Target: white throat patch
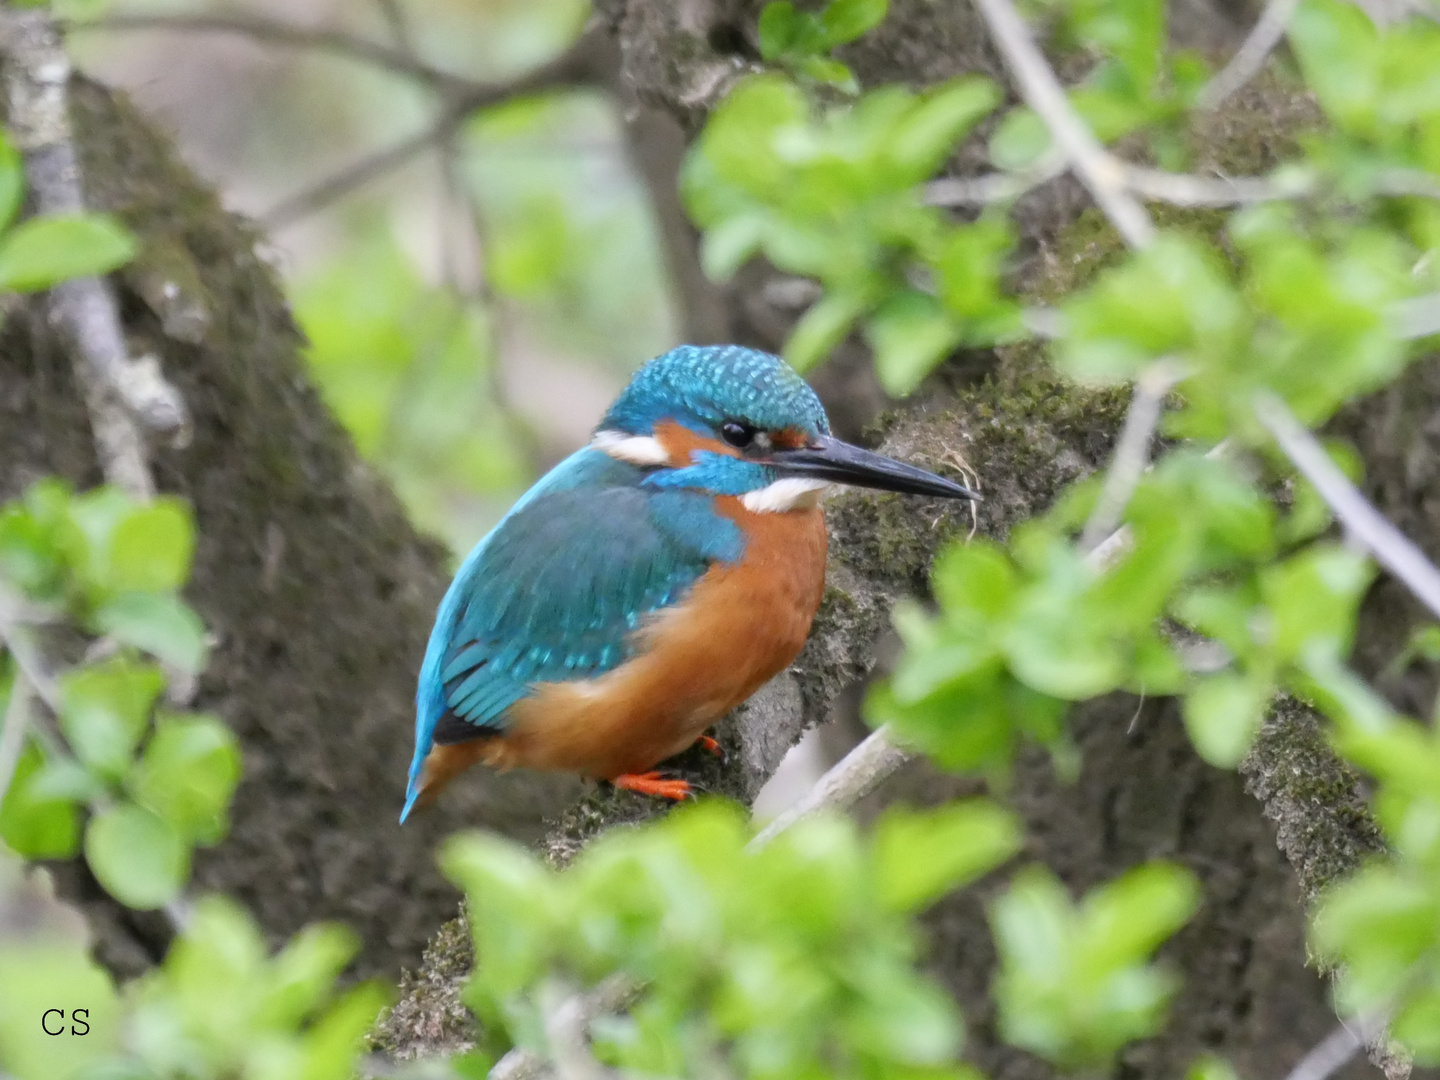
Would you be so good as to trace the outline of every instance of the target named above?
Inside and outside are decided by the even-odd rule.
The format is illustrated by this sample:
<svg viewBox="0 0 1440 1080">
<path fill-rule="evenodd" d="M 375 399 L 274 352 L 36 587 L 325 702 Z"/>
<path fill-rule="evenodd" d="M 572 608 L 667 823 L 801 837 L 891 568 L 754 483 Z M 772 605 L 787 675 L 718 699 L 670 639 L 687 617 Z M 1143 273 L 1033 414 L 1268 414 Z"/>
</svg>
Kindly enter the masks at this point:
<svg viewBox="0 0 1440 1080">
<path fill-rule="evenodd" d="M 638 466 L 649 466 L 666 465 L 670 463 L 670 456 L 660 441 L 652 436 L 636 436 L 613 430 L 602 430 L 595 434 L 590 445 L 615 459 Z"/>
<path fill-rule="evenodd" d="M 827 481 L 797 477 L 788 477 L 773 482 L 765 487 L 746 493 L 740 497 L 742 506 L 754 513 L 781 512 L 799 509 L 810 509 L 817 505 L 832 485 Z"/>
</svg>

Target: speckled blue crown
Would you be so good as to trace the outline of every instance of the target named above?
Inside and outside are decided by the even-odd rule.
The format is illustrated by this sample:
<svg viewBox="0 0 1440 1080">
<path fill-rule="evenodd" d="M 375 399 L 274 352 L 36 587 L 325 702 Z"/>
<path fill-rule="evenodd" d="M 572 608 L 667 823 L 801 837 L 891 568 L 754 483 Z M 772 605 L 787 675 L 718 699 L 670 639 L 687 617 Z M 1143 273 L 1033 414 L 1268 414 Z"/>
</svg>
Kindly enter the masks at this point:
<svg viewBox="0 0 1440 1080">
<path fill-rule="evenodd" d="M 738 346 L 680 346 L 642 366 L 603 419 L 599 427 L 639 435 L 651 434 L 656 423 L 670 418 L 700 432 L 712 431 L 725 420 L 737 420 L 765 430 L 797 428 L 812 436 L 829 433 L 829 424 L 821 402 L 804 380 L 780 358 L 765 352 Z"/>
</svg>

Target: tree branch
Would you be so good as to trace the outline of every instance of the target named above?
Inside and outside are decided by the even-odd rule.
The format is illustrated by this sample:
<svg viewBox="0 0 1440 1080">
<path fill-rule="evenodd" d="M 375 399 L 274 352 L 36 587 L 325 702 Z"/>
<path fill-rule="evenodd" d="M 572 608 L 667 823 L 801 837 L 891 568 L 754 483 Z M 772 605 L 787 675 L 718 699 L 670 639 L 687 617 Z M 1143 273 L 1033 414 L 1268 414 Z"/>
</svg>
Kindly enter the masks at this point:
<svg viewBox="0 0 1440 1080">
<path fill-rule="evenodd" d="M 1440 573 L 1419 548 L 1372 506 L 1334 463 L 1308 429 L 1296 419 L 1282 400 L 1271 392 L 1256 394 L 1253 404 L 1255 415 L 1298 471 L 1310 481 L 1352 537 L 1364 545 L 1377 561 L 1399 579 L 1436 617 L 1440 619 Z"/>
<path fill-rule="evenodd" d="M 1135 382 L 1132 399 L 1100 494 L 1082 533 L 1079 546 L 1088 553 L 1097 550 L 1118 530 L 1121 516 L 1148 464 L 1150 443 L 1160 420 L 1164 398 L 1183 375 L 1180 366 L 1172 360 L 1162 359 L 1149 365 Z"/>
<path fill-rule="evenodd" d="M 142 31 L 239 36 L 270 45 L 321 52 L 388 71 L 442 92 L 458 95 L 471 91 L 479 85 L 472 79 L 444 71 L 426 63 L 406 49 L 396 48 L 339 30 L 301 26 L 255 15 L 235 14 L 113 14 L 69 24 L 66 28 L 69 33 L 100 32 L 120 33 Z"/>
<path fill-rule="evenodd" d="M 1144 200 L 1189 208 L 1221 208 L 1312 197 L 1322 192 L 1321 176 L 1300 172 L 1271 177 L 1207 177 L 1136 166 L 1116 160 L 1122 169 L 1125 189 Z M 981 206 L 1012 200 L 1064 171 L 1064 157 L 1059 155 L 1060 168 L 1053 168 L 1049 163 L 1020 174 L 992 173 L 969 179 L 947 178 L 932 182 L 924 187 L 922 197 L 925 204 L 939 206 Z M 1374 179 L 1374 192 L 1386 196 L 1409 196 L 1440 199 L 1440 180 L 1419 170 L 1386 170 Z"/>
<path fill-rule="evenodd" d="M 781 813 L 750 841 L 749 850 L 754 851 L 763 847 L 797 823 L 823 810 L 846 810 L 872 792 L 914 757 L 913 753 L 895 745 L 889 737 L 889 724 L 878 728 L 829 770 L 794 803 Z"/>
<path fill-rule="evenodd" d="M 1287 1076 L 1285 1080 L 1326 1080 L 1341 1069 L 1362 1049 L 1384 1034 L 1387 1021 L 1386 1015 L 1382 1012 L 1359 1017 L 1347 1022 L 1342 1020 L 1338 1026 L 1299 1061 Z"/>
<path fill-rule="evenodd" d="M 48 291 L 51 318 L 67 340 L 89 412 L 100 464 L 107 480 L 142 502 L 152 497 L 155 489 L 141 426 L 182 443 L 189 439 L 190 419 L 181 396 L 163 377 L 153 357 L 131 360 L 113 294 L 104 278 L 87 276 L 58 283 Z M 9 61 L 5 66 L 10 128 L 24 157 L 26 174 L 37 210 L 43 214 L 71 214 L 85 211 L 82 177 L 70 129 L 67 85 L 72 71 L 55 25 L 44 10 L 18 11 L 0 7 L 0 43 Z"/>
<path fill-rule="evenodd" d="M 260 216 L 261 227 L 271 230 L 292 224 L 403 165 L 425 149 L 449 138 L 475 111 L 525 96 L 557 88 L 596 84 L 600 81 L 595 70 L 603 31 L 592 25 L 572 46 L 551 61 L 512 81 L 501 83 L 471 83 L 448 99 L 426 128 L 364 158 L 279 203 Z"/>
<path fill-rule="evenodd" d="M 1299 6 L 1300 0 L 1269 0 L 1254 28 L 1228 63 L 1201 91 L 1197 103 L 1202 109 L 1214 109 L 1253 78 L 1260 71 L 1269 55 L 1284 34 L 1290 20 Z"/>
<path fill-rule="evenodd" d="M 1063 150 L 1097 203 L 1133 247 L 1146 247 L 1156 232 L 1147 212 L 1127 190 L 1123 165 L 1112 157 L 1083 120 L 1075 112 L 1061 84 L 1031 36 L 1028 26 L 1009 0 L 974 0 L 1015 77 L 1022 96 L 1048 126 L 1059 148 Z"/>
</svg>

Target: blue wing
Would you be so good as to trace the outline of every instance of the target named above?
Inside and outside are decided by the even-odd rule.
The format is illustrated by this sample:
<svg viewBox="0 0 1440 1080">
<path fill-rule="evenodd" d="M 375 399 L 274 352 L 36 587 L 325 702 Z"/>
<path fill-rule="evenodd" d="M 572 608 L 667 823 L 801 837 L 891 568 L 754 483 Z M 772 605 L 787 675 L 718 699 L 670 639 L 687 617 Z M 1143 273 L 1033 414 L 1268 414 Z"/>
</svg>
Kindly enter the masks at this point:
<svg viewBox="0 0 1440 1080">
<path fill-rule="evenodd" d="M 587 448 L 572 455 L 538 483 L 467 557 L 442 601 L 423 664 L 417 694 L 416 746 L 402 822 L 416 801 L 423 762 L 434 743 L 451 743 L 505 730 L 507 709 L 539 683 L 591 678 L 616 667 L 631 656 L 631 633 L 647 613 L 674 604 L 715 561 L 734 561 L 743 554 L 744 536 L 733 522 L 714 513 L 711 498 L 695 491 L 662 490 L 642 485 L 644 471 Z"/>
</svg>

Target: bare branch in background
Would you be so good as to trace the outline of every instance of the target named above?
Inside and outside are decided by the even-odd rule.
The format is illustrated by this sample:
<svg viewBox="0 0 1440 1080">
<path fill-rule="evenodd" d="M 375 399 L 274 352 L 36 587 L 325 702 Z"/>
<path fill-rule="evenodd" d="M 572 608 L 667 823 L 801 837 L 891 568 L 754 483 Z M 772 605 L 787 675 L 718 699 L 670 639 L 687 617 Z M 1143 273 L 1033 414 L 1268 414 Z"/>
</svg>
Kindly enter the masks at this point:
<svg viewBox="0 0 1440 1080">
<path fill-rule="evenodd" d="M 1278 396 L 1268 392 L 1256 395 L 1253 406 L 1256 416 L 1297 470 L 1309 480 L 1332 510 L 1349 535 L 1365 546 L 1375 559 L 1405 585 L 1436 617 L 1440 619 L 1440 573 L 1419 548 L 1371 505 L 1328 456 L 1323 447 Z"/>
<path fill-rule="evenodd" d="M 1323 193 L 1319 176 L 1301 171 L 1269 177 L 1208 177 L 1164 171 L 1117 161 L 1123 170 L 1124 188 L 1142 199 L 1183 207 L 1219 208 L 1310 197 Z M 1045 165 L 1020 174 L 993 173 L 973 178 L 945 178 L 926 185 L 921 199 L 927 204 L 938 206 L 980 206 L 1013 200 L 1064 171 L 1064 158 L 1059 156 L 1060 168 L 1054 168 L 1047 157 Z M 1440 199 L 1440 180 L 1419 170 L 1394 170 L 1382 172 L 1374 180 L 1374 192 L 1388 196 L 1411 196 Z"/>
<path fill-rule="evenodd" d="M 1023 98 L 1045 122 L 1060 149 L 1068 156 L 1078 175 L 1100 207 L 1131 245 L 1144 248 L 1153 238 L 1156 230 L 1147 212 L 1127 189 L 1123 166 L 1105 148 L 1073 108 L 1061 84 L 1031 36 L 1029 27 L 1009 0 L 973 0 L 989 27 L 994 41 L 1006 59 Z"/>
<path fill-rule="evenodd" d="M 569 996 L 549 1010 L 552 1017 L 560 1014 L 566 1031 L 578 1030 L 582 1038 L 591 1023 L 599 1017 L 616 1013 L 630 1005 L 640 992 L 640 987 L 626 975 L 618 974 L 606 978 L 588 992 Z M 489 1080 L 534 1080 L 552 1074 L 548 1064 L 527 1051 L 518 1048 L 510 1051 L 489 1071 Z"/>
<path fill-rule="evenodd" d="M 1183 371 L 1173 360 L 1162 359 L 1151 364 L 1136 381 L 1131 402 L 1100 494 L 1082 533 L 1080 545 L 1085 552 L 1095 551 L 1118 528 L 1123 512 L 1148 465 L 1150 444 L 1160 420 L 1164 398 L 1180 379 Z"/>
<path fill-rule="evenodd" d="M 1381 1012 L 1342 1022 L 1327 1036 L 1307 1053 L 1287 1075 L 1286 1080 L 1327 1080 L 1352 1060 L 1360 1050 L 1383 1036 L 1387 1021 L 1385 1014 Z"/>
<path fill-rule="evenodd" d="M 369 155 L 287 199 L 260 216 L 260 225 L 268 231 L 283 227 L 328 206 L 353 191 L 405 165 L 422 151 L 449 138 L 476 111 L 522 97 L 552 89 L 590 85 L 598 81 L 594 68 L 603 30 L 592 26 L 571 47 L 551 61 L 518 78 L 504 83 L 470 83 L 463 92 L 452 95 L 427 127 L 393 145 Z"/>
<path fill-rule="evenodd" d="M 478 85 L 474 80 L 446 72 L 426 63 L 405 49 L 393 47 L 339 30 L 307 27 L 247 14 L 114 14 L 70 24 L 66 28 L 70 33 L 99 31 L 106 32 L 157 31 L 194 34 L 219 34 L 243 37 L 270 45 L 322 52 L 389 71 L 443 92 L 458 95 L 473 91 Z"/>
<path fill-rule="evenodd" d="M 1202 89 L 1197 102 L 1202 109 L 1214 109 L 1258 74 L 1271 52 L 1283 36 L 1290 20 L 1299 6 L 1300 0 L 1269 0 L 1258 21 L 1240 48 L 1222 70 Z"/>
<path fill-rule="evenodd" d="M 163 377 L 154 358 L 131 360 L 113 293 L 104 278 L 89 276 L 61 282 L 48 291 L 51 319 L 67 340 L 89 412 L 99 460 L 106 479 L 138 500 L 149 500 L 155 492 L 142 427 L 168 436 L 179 445 L 188 439 L 190 420 L 182 397 Z M 26 175 L 38 213 L 73 214 L 86 210 L 79 165 L 69 123 L 67 85 L 72 70 L 55 25 L 45 10 L 17 11 L 0 8 L 0 45 L 10 62 L 5 65 L 10 129 L 24 158 Z"/>
<path fill-rule="evenodd" d="M 912 753 L 895 745 L 890 739 L 888 725 L 883 725 L 872 733 L 829 770 L 794 803 L 783 811 L 750 841 L 749 849 L 753 851 L 763 847 L 798 822 L 823 810 L 846 810 L 871 792 L 914 757 Z"/>
<path fill-rule="evenodd" d="M 942 206 L 984 206 L 1014 200 L 1043 184 L 1060 176 L 1068 169 L 1069 161 L 1064 152 L 1056 148 L 1044 154 L 1031 168 L 1015 172 L 1002 172 L 964 178 L 945 178 L 931 182 L 924 187 L 922 199 L 927 205 Z"/>
</svg>

